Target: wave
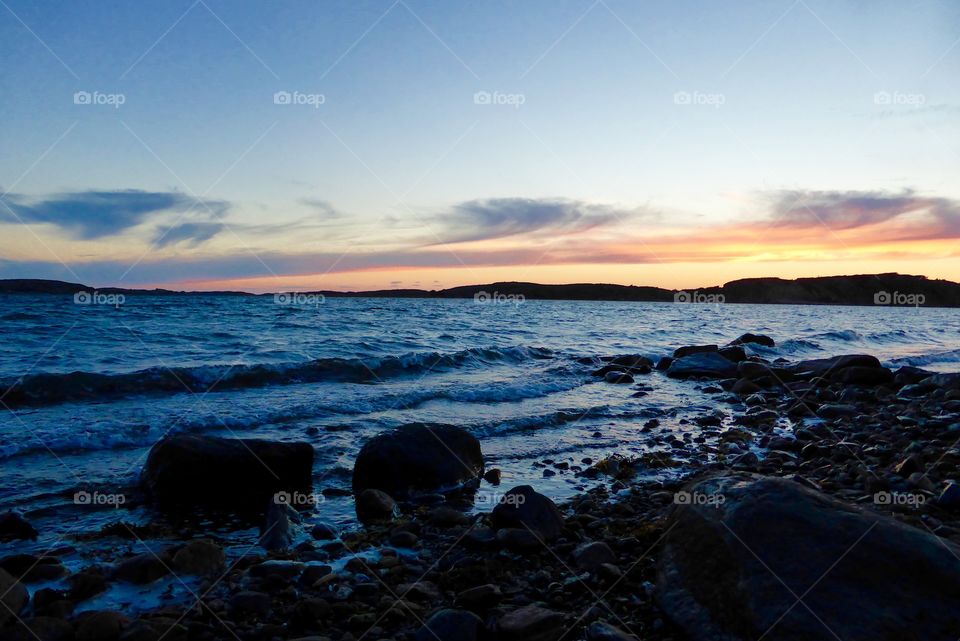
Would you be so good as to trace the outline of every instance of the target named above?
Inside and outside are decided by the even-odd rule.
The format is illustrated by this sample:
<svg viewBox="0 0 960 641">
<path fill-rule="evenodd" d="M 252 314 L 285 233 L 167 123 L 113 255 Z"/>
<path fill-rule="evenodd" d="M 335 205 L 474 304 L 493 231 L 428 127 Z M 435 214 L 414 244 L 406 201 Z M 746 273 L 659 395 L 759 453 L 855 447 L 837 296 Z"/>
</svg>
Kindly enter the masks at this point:
<svg viewBox="0 0 960 641">
<path fill-rule="evenodd" d="M 889 364 L 895 367 L 904 366 L 908 366 L 921 367 L 929 365 L 947 363 L 955 363 L 960 362 L 960 349 L 952 349 L 943 351 L 917 355 L 900 357 L 889 360 Z"/>
<path fill-rule="evenodd" d="M 67 402 L 111 399 L 148 394 L 170 394 L 188 391 L 195 393 L 268 386 L 320 382 L 373 383 L 400 376 L 439 372 L 466 367 L 480 367 L 503 363 L 517 363 L 533 359 L 553 359 L 553 352 L 545 348 L 516 346 L 504 348 L 473 348 L 451 353 L 430 352 L 362 359 L 326 358 L 294 363 L 239 365 L 215 365 L 195 367 L 151 368 L 123 374 L 105 374 L 86 372 L 59 374 L 44 373 L 26 376 L 18 380 L 0 383 L 0 387 L 8 390 L 1 402 L 10 408 L 49 405 Z"/>
</svg>

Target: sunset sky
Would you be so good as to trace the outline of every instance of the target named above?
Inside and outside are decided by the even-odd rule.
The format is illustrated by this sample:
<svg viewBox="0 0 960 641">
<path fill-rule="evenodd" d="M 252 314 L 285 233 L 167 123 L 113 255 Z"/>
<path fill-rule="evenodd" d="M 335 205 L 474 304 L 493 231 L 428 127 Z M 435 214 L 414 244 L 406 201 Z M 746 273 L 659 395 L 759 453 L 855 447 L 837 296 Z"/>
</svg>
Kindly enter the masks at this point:
<svg viewBox="0 0 960 641">
<path fill-rule="evenodd" d="M 898 271 L 960 281 L 960 2 L 809 0 L 635 2 L 631 0 L 388 0 L 306 1 L 180 0 L 136 2 L 0 0 L 0 278 L 52 278 L 105 286 L 248 290 L 434 288 L 502 280 L 707 286 L 746 276 L 801 276 Z"/>
</svg>

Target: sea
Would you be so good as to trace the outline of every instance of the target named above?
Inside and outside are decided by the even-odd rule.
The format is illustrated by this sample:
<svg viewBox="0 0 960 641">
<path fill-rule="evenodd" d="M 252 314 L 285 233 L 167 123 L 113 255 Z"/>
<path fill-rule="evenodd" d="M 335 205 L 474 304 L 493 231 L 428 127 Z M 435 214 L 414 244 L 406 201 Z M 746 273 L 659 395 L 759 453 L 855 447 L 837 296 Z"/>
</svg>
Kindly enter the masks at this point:
<svg viewBox="0 0 960 641">
<path fill-rule="evenodd" d="M 446 423 L 464 428 L 479 438 L 487 465 L 502 470 L 501 488 L 483 486 L 476 510 L 489 510 L 497 492 L 526 483 L 558 501 L 590 488 L 592 482 L 575 471 L 611 455 L 638 456 L 671 448 L 668 440 L 697 438 L 696 417 L 730 409 L 696 382 L 671 380 L 659 372 L 637 377 L 636 385 L 613 385 L 591 375 L 591 357 L 641 353 L 656 361 L 684 344 L 725 344 L 746 331 L 774 337 L 777 347 L 750 346 L 751 351 L 767 359 L 799 360 L 848 353 L 870 353 L 891 367 L 910 365 L 940 372 L 960 370 L 960 314 L 951 309 L 881 306 L 864 307 L 522 300 L 503 296 L 448 300 L 301 296 L 129 295 L 124 298 L 13 294 L 0 296 L 0 509 L 22 512 L 41 534 L 36 542 L 0 543 L 0 554 L 54 551 L 73 568 L 117 557 L 119 544 L 131 552 L 156 542 L 103 540 L 89 535 L 118 522 L 147 525 L 159 517 L 135 498 L 137 480 L 151 446 L 167 434 L 186 433 L 310 442 L 315 448 L 314 486 L 319 498 L 306 520 L 322 519 L 346 528 L 356 526 L 350 484 L 352 466 L 361 445 L 376 434 L 410 422 Z M 236 555 L 256 546 L 255 526 L 201 522 Z M 87 607 L 119 605 L 151 607 L 160 596 L 127 592 L 93 600 Z M 683 473 L 681 469 L 650 470 L 650 475 Z M 656 430 L 643 429 L 652 418 L 660 424 Z"/>
</svg>

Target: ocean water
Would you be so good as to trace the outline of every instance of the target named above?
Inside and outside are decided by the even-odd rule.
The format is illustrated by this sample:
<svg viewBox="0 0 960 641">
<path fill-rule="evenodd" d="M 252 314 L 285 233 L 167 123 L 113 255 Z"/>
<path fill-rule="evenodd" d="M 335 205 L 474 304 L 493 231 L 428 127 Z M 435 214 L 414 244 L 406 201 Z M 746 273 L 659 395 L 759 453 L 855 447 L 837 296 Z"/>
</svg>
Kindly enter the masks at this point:
<svg viewBox="0 0 960 641">
<path fill-rule="evenodd" d="M 460 425 L 480 438 L 489 466 L 503 470 L 503 489 L 525 482 L 558 499 L 586 488 L 585 479 L 552 466 L 555 461 L 579 467 L 613 453 L 636 455 L 663 449 L 669 435 L 690 439 L 698 428 L 687 420 L 714 411 L 719 405 L 694 382 L 672 381 L 658 372 L 636 379 L 640 387 L 599 382 L 580 358 L 605 355 L 643 354 L 655 359 L 684 344 L 725 343 L 748 331 L 768 334 L 777 341 L 777 348 L 753 348 L 764 357 L 796 359 L 858 352 L 873 353 L 890 366 L 915 365 L 938 371 L 960 371 L 960 314 L 948 309 L 874 307 L 714 305 L 562 301 L 490 302 L 481 305 L 472 300 L 330 299 L 314 304 L 277 304 L 273 297 L 185 296 L 129 296 L 121 306 L 75 304 L 70 297 L 13 295 L 0 297 L 0 382 L 7 407 L 0 415 L 0 510 L 19 508 L 43 534 L 34 549 L 76 544 L 77 536 L 118 520 L 143 523 L 155 517 L 144 507 L 75 501 L 76 492 L 123 495 L 134 485 L 150 446 L 167 433 L 186 432 L 310 442 L 316 447 L 315 487 L 330 493 L 311 516 L 350 525 L 354 519 L 351 498 L 334 494 L 349 487 L 353 461 L 365 438 L 405 422 L 428 421 Z M 238 526 L 220 533 L 239 547 L 255 541 L 255 530 Z M 639 429 L 653 417 L 662 423 L 656 434 Z M 31 548 L 21 543 L 0 545 L 0 554 Z M 558 473 L 545 478 L 546 467 Z"/>
</svg>

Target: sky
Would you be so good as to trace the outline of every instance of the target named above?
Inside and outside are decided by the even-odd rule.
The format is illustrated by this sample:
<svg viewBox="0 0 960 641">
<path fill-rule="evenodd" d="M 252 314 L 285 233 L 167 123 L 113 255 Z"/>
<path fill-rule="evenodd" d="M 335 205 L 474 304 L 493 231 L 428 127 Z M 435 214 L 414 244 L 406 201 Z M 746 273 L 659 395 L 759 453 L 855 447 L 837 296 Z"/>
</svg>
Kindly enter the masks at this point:
<svg viewBox="0 0 960 641">
<path fill-rule="evenodd" d="M 757 276 L 791 277 L 895 271 L 960 281 L 960 5 L 954 1 L 852 0 L 769 0 L 641 2 L 622 0 L 280 0 L 0 1 L 0 278 L 51 278 L 102 286 L 248 290 L 436 288 L 510 280 L 550 283 L 599 282 L 690 288 Z"/>
</svg>

